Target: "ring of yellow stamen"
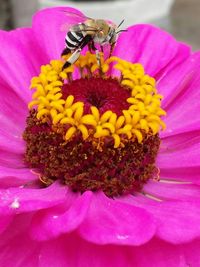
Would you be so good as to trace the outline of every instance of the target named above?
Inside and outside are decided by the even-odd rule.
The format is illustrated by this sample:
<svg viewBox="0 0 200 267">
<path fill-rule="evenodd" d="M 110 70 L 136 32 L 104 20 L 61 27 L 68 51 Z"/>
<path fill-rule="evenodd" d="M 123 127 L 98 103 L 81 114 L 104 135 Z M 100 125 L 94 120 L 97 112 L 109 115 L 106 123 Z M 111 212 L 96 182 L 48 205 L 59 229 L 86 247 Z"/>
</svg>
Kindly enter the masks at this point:
<svg viewBox="0 0 200 267">
<path fill-rule="evenodd" d="M 121 59 L 117 57 L 112 57 L 106 60 L 101 56 L 101 73 L 105 79 L 109 77 L 107 73 L 111 63 L 121 73 L 120 82 L 123 88 L 130 91 L 130 97 L 126 100 L 129 104 L 129 108 L 122 111 L 122 115 L 120 116 L 110 110 L 107 111 L 100 116 L 99 110 L 94 106 L 91 107 L 91 113 L 84 115 L 84 102 L 74 102 L 74 96 L 70 95 L 64 100 L 62 97 L 62 87 L 67 80 L 71 80 L 75 67 L 79 69 L 83 77 L 90 76 L 93 72 L 95 76 L 99 67 L 97 63 L 96 56 L 88 52 L 84 55 L 81 55 L 75 65 L 62 70 L 63 60 L 53 60 L 48 64 L 41 67 L 41 72 L 39 76 L 32 79 L 30 87 L 36 90 L 33 95 L 33 99 L 29 104 L 29 108 L 37 108 L 37 119 L 44 122 L 51 120 L 54 129 L 56 125 L 62 125 L 67 126 L 66 131 L 63 135 L 66 141 L 70 140 L 79 130 L 85 140 L 92 134 L 94 138 L 101 139 L 107 136 L 111 136 L 114 141 L 114 147 L 116 148 L 123 144 L 124 138 L 129 139 L 137 139 L 140 144 L 146 134 L 151 134 L 156 135 L 161 129 L 165 129 L 165 124 L 160 117 L 167 114 L 161 107 L 161 102 L 162 96 L 157 93 L 155 79 L 146 74 L 142 65 L 138 63 L 134 64 Z"/>
</svg>

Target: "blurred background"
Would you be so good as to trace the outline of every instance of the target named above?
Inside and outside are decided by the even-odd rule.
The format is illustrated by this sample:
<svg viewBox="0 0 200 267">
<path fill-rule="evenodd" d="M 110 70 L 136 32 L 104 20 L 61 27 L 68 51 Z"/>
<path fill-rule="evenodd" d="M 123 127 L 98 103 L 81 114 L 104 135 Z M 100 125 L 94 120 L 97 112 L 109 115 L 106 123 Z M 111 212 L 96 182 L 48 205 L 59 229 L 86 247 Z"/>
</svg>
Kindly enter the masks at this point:
<svg viewBox="0 0 200 267">
<path fill-rule="evenodd" d="M 32 16 L 36 10 L 50 6 L 66 5 L 75 7 L 80 9 L 88 16 L 96 18 L 104 18 L 113 20 L 116 24 L 125 18 L 124 27 L 137 23 L 150 23 L 158 26 L 172 33 L 179 40 L 189 43 L 194 50 L 200 49 L 200 0 L 97 0 L 99 1 L 91 0 L 0 0 L 0 28 L 7 30 L 18 27 L 30 26 Z"/>
</svg>

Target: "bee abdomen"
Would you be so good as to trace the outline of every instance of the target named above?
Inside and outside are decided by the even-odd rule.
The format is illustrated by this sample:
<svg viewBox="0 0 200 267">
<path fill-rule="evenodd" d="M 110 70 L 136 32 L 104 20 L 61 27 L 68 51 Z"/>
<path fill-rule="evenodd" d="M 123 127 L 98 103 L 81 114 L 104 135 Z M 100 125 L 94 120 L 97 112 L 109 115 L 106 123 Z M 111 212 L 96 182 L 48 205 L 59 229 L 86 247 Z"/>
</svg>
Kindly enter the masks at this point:
<svg viewBox="0 0 200 267">
<path fill-rule="evenodd" d="M 75 49 L 75 48 L 79 47 L 79 46 L 82 41 L 84 37 L 82 33 L 81 32 L 77 32 L 69 31 L 66 36 L 65 38 L 66 46 L 71 50 Z"/>
</svg>

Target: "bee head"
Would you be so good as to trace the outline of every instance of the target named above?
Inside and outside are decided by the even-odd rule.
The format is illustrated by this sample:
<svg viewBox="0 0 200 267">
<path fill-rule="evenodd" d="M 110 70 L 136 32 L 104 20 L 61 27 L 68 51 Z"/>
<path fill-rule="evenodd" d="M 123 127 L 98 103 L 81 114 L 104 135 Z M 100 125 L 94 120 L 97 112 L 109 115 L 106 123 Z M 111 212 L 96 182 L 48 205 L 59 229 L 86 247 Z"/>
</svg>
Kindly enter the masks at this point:
<svg viewBox="0 0 200 267">
<path fill-rule="evenodd" d="M 111 22 L 107 23 L 109 24 L 109 28 L 108 35 L 109 42 L 111 45 L 115 43 L 117 38 L 117 35 L 121 32 L 126 31 L 128 30 L 119 30 L 119 27 L 123 24 L 124 20 L 122 20 L 118 26 Z"/>
<path fill-rule="evenodd" d="M 108 40 L 111 45 L 115 43 L 117 38 L 116 27 L 110 26 L 110 28 L 108 34 Z"/>
</svg>

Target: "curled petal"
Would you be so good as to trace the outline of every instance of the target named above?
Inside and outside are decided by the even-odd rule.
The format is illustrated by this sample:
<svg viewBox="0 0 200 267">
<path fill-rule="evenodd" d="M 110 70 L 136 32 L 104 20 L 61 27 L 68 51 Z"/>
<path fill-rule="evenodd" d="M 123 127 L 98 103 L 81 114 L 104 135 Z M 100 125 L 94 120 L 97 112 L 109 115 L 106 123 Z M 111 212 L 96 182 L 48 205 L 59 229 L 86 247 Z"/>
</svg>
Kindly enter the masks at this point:
<svg viewBox="0 0 200 267">
<path fill-rule="evenodd" d="M 143 209 L 120 203 L 114 200 L 107 198 L 103 194 L 99 193 L 93 200 L 89 209 L 87 217 L 81 225 L 79 231 L 82 237 L 87 240 L 94 243 L 99 244 L 140 245 L 146 242 L 151 239 L 155 232 L 155 225 L 152 216 Z"/>
<path fill-rule="evenodd" d="M 77 228 L 82 222 L 85 218 L 87 214 L 89 206 L 91 201 L 92 193 L 88 191 L 81 196 L 77 198 L 73 201 L 72 205 L 62 212 L 57 208 L 50 210 L 43 211 L 39 212 L 34 216 L 31 227 L 31 235 L 33 239 L 40 240 L 47 240 L 62 235 L 62 234 L 71 232 Z M 67 193 L 70 194 L 70 192 Z"/>
</svg>

